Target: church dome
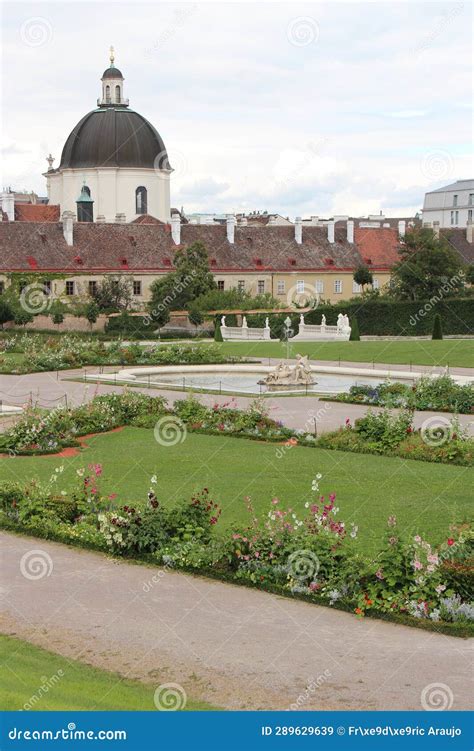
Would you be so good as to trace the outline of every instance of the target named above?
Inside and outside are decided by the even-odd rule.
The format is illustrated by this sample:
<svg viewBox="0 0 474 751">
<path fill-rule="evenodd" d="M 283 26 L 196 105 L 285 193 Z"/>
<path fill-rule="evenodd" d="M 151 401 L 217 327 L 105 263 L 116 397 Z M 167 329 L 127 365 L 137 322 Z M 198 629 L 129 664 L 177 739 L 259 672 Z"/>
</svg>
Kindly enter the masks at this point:
<svg viewBox="0 0 474 751">
<path fill-rule="evenodd" d="M 116 167 L 163 169 L 167 170 L 171 169 L 163 140 L 148 120 L 136 112 L 125 107 L 107 106 L 94 110 L 83 117 L 69 135 L 63 148 L 59 169 Z"/>
<path fill-rule="evenodd" d="M 102 78 L 102 80 L 106 78 L 122 78 L 123 80 L 123 76 L 120 70 L 115 67 L 111 65 L 111 66 L 104 71 Z"/>
</svg>

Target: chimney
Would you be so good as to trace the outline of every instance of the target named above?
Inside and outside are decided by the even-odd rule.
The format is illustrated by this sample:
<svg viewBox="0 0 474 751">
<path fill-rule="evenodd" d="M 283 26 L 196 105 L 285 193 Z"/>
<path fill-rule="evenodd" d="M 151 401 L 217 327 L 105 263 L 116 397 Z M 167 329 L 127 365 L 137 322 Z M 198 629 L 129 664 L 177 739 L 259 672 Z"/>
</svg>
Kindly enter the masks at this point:
<svg viewBox="0 0 474 751">
<path fill-rule="evenodd" d="M 335 225 L 334 220 L 329 220 L 327 225 L 328 231 L 328 242 L 330 243 L 334 243 L 335 241 Z"/>
<path fill-rule="evenodd" d="M 472 221 L 468 221 L 466 229 L 466 239 L 468 243 L 472 244 L 473 242 L 473 225 Z"/>
<path fill-rule="evenodd" d="M 227 239 L 230 244 L 234 244 L 235 228 L 235 215 L 229 213 L 226 217 L 226 223 Z"/>
<path fill-rule="evenodd" d="M 181 223 L 180 215 L 176 213 L 171 215 L 171 232 L 173 241 L 176 245 L 180 245 Z"/>
<path fill-rule="evenodd" d="M 347 223 L 347 242 L 353 244 L 354 242 L 354 221 L 352 220 L 348 220 Z"/>
<path fill-rule="evenodd" d="M 64 238 L 68 246 L 73 246 L 73 226 L 74 216 L 73 212 L 67 211 L 62 213 L 63 232 Z"/>
<path fill-rule="evenodd" d="M 126 217 L 125 213 L 117 213 L 115 217 L 115 222 L 118 223 L 126 223 Z"/>
<path fill-rule="evenodd" d="M 9 189 L 7 189 L 2 192 L 1 202 L 1 206 L 2 210 L 6 213 L 10 222 L 15 221 L 14 202 L 14 193 Z"/>
<path fill-rule="evenodd" d="M 300 217 L 295 217 L 295 240 L 297 244 L 302 244 L 302 218 Z"/>
<path fill-rule="evenodd" d="M 433 224 L 433 231 L 435 238 L 439 239 L 440 233 L 440 222 L 438 221 L 434 221 Z"/>
<path fill-rule="evenodd" d="M 398 223 L 398 233 L 400 237 L 404 237 L 405 236 L 406 228 L 406 223 L 404 220 L 400 220 Z"/>
</svg>

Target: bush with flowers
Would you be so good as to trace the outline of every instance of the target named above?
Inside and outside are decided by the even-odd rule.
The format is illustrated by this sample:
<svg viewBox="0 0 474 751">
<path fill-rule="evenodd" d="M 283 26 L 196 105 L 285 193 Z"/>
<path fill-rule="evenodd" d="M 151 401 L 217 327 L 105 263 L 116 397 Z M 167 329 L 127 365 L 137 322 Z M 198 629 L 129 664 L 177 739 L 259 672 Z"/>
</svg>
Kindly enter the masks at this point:
<svg viewBox="0 0 474 751">
<path fill-rule="evenodd" d="M 463 635 L 474 631 L 473 581 L 474 577 L 474 537 L 467 525 L 452 529 L 446 541 L 435 550 L 422 536 L 399 531 L 395 516 L 390 516 L 381 549 L 374 561 L 368 561 L 358 552 L 358 528 L 341 520 L 334 493 L 327 496 L 320 494 L 321 475 L 316 475 L 312 485 L 313 499 L 306 501 L 302 515 L 274 498 L 264 519 L 257 516 L 250 500 L 245 501 L 251 519 L 247 526 L 215 534 L 222 510 L 206 488 L 180 504 L 169 505 L 157 500 L 157 475 L 151 478 L 146 503 L 118 504 L 115 495 L 104 495 L 100 489 L 102 465 L 91 464 L 76 471 L 76 485 L 71 491 L 60 490 L 63 467 L 57 467 L 45 485 L 33 480 L 26 484 L 11 482 L 0 483 L 0 526 L 85 547 L 108 551 L 115 555 L 143 559 L 173 568 L 193 571 L 351 611 L 359 616 L 373 615 Z"/>
</svg>

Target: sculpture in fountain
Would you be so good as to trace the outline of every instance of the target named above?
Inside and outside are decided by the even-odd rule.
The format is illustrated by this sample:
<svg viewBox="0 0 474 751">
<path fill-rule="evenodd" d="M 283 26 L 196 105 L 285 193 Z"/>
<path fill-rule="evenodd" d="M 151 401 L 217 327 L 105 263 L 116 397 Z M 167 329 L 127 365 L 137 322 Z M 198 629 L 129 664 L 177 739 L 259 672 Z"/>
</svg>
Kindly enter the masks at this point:
<svg viewBox="0 0 474 751">
<path fill-rule="evenodd" d="M 302 356 L 298 354 L 296 357 L 296 364 L 292 367 L 282 361 L 259 383 L 269 386 L 270 388 L 275 387 L 290 386 L 295 387 L 304 387 L 308 385 L 313 385 L 315 382 L 313 378 L 307 356 Z"/>
</svg>

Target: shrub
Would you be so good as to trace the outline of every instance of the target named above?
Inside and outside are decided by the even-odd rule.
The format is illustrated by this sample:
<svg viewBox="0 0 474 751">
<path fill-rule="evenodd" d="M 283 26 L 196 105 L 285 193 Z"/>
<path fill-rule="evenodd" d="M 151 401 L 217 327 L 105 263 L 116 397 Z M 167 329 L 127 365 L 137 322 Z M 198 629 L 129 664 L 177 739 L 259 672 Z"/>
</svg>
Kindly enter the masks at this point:
<svg viewBox="0 0 474 751">
<path fill-rule="evenodd" d="M 439 314 L 435 314 L 433 321 L 432 338 L 434 340 L 439 340 L 443 339 L 441 319 Z"/>
<path fill-rule="evenodd" d="M 353 318 L 351 322 L 350 321 L 351 327 L 350 341 L 360 341 L 360 336 L 357 318 Z"/>
</svg>

